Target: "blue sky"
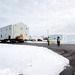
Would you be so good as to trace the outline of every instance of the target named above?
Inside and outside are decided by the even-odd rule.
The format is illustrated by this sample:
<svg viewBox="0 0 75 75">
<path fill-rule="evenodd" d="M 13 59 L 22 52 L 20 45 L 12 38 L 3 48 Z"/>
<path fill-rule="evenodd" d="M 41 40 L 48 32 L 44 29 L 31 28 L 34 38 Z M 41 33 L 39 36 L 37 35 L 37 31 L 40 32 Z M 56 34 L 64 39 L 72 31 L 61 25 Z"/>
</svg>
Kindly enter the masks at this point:
<svg viewBox="0 0 75 75">
<path fill-rule="evenodd" d="M 43 35 L 47 35 L 47 30 L 49 30 L 49 34 L 58 33 L 74 33 L 75 31 L 75 0 L 0 0 L 0 27 L 6 26 L 10 24 L 19 23 L 17 22 L 22 22 L 27 25 L 30 29 L 30 35 L 36 35 L 34 36 Z"/>
</svg>

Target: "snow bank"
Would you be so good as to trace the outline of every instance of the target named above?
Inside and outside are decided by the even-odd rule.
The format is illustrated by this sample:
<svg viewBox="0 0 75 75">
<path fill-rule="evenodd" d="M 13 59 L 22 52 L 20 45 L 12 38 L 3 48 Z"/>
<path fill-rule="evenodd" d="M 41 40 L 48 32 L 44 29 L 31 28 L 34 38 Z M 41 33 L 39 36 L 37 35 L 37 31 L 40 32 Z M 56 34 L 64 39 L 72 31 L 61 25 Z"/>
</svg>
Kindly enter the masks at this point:
<svg viewBox="0 0 75 75">
<path fill-rule="evenodd" d="M 26 41 L 24 42 L 31 43 L 47 43 L 47 41 Z"/>
<path fill-rule="evenodd" d="M 64 70 L 65 66 L 67 66 L 69 64 L 69 60 L 60 55 L 59 55 L 56 53 L 46 48 L 33 46 L 19 45 L 12 45 L 0 44 L 0 75 L 17 75 L 21 74 L 26 75 L 59 75 L 60 72 Z"/>
</svg>

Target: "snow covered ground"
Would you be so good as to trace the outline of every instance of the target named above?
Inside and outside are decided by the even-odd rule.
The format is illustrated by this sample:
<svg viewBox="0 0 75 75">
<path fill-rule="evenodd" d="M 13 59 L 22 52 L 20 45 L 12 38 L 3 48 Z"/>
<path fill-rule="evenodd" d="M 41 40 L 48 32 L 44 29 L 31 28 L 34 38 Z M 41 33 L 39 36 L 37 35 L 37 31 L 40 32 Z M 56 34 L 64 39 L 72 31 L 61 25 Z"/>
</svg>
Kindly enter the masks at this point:
<svg viewBox="0 0 75 75">
<path fill-rule="evenodd" d="M 47 41 L 26 41 L 24 42 L 31 43 L 47 43 Z"/>
<path fill-rule="evenodd" d="M 69 60 L 64 57 L 60 55 L 59 55 L 51 50 L 47 49 L 48 48 L 34 46 L 18 45 L 14 45 L 0 44 L 0 75 L 17 75 L 21 74 L 26 75 L 60 75 L 58 74 L 66 68 L 64 67 L 69 65 Z"/>
</svg>

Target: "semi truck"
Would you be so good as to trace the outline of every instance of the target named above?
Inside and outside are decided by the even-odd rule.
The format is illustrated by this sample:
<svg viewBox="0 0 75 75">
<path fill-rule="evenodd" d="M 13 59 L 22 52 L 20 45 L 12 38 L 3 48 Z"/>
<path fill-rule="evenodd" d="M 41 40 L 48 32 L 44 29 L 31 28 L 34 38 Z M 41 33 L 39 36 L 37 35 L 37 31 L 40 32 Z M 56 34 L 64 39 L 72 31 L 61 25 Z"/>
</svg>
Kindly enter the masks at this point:
<svg viewBox="0 0 75 75">
<path fill-rule="evenodd" d="M 23 23 L 16 23 L 18 24 L 13 24 L 0 28 L 0 42 L 24 42 L 24 40 L 29 39 L 29 27 L 27 26 Z"/>
</svg>

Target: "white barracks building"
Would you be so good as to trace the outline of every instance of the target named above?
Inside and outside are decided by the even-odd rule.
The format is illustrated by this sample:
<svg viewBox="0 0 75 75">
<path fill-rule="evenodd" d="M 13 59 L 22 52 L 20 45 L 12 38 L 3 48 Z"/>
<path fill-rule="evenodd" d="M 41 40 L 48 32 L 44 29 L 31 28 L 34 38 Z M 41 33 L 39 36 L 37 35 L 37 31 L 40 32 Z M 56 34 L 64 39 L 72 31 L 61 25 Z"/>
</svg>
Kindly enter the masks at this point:
<svg viewBox="0 0 75 75">
<path fill-rule="evenodd" d="M 24 39 L 29 39 L 29 27 L 22 23 L 16 23 L 18 24 L 13 24 L 0 28 L 0 40 L 7 39 L 15 39 L 17 35 L 18 36 L 23 35 L 23 39 L 26 40 Z"/>
</svg>

